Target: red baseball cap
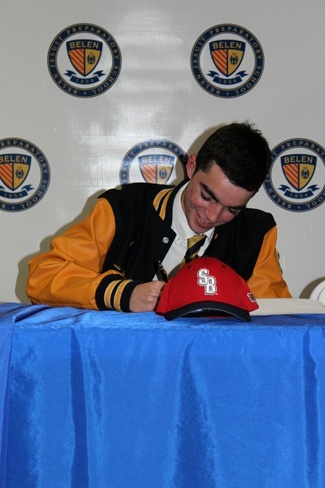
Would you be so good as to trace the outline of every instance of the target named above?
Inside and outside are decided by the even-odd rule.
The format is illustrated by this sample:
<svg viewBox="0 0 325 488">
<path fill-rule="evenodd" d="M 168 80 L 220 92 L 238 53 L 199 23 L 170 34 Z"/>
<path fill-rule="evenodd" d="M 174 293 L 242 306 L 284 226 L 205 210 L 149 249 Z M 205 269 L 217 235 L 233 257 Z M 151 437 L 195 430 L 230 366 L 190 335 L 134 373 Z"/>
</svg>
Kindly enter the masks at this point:
<svg viewBox="0 0 325 488">
<path fill-rule="evenodd" d="M 188 263 L 173 277 L 168 282 L 164 287 L 155 311 L 157 314 L 164 315 L 167 320 L 172 320 L 176 318 L 188 315 L 193 316 L 214 316 L 223 315 L 219 312 L 234 316 L 244 321 L 251 321 L 250 312 L 259 308 L 253 295 L 244 279 L 232 268 L 216 258 L 208 257 L 200 257 Z"/>
</svg>

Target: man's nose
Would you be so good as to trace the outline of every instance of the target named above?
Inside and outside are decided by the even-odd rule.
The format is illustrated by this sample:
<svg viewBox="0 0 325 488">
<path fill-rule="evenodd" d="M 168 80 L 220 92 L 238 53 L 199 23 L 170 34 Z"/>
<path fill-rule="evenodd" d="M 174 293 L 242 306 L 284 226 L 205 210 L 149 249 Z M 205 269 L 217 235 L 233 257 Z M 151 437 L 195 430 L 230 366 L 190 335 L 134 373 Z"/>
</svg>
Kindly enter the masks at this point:
<svg viewBox="0 0 325 488">
<path fill-rule="evenodd" d="M 217 202 L 214 202 L 213 204 L 209 206 L 210 207 L 206 209 L 206 215 L 209 222 L 213 223 L 218 222 L 224 210 L 223 206 Z"/>
</svg>

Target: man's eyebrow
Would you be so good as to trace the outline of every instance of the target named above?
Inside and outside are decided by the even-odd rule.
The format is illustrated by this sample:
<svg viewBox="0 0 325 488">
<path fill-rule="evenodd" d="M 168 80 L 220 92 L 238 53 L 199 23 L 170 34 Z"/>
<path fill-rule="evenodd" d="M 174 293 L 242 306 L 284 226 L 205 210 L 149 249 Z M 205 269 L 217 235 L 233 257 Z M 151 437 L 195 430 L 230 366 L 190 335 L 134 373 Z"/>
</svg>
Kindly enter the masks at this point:
<svg viewBox="0 0 325 488">
<path fill-rule="evenodd" d="M 219 200 L 215 194 L 210 190 L 208 186 L 203 183 L 201 183 L 201 186 L 204 191 L 216 202 L 219 203 Z M 227 206 L 227 208 L 230 208 L 236 210 L 241 210 L 246 207 L 244 206 L 246 205 L 241 205 L 243 206 Z"/>
</svg>

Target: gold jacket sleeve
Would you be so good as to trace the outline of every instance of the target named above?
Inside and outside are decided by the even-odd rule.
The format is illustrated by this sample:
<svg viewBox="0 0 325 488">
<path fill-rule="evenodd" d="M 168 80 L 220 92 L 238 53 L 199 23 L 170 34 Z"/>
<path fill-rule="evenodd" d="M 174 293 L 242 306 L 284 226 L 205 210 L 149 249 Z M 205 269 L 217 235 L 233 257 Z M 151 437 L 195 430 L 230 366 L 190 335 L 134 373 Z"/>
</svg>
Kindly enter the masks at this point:
<svg viewBox="0 0 325 488">
<path fill-rule="evenodd" d="M 282 276 L 282 273 L 279 262 L 276 248 L 277 234 L 277 229 L 275 225 L 273 228 L 268 231 L 264 238 L 258 258 L 252 274 L 247 282 L 255 298 L 292 298 L 287 285 Z"/>
<path fill-rule="evenodd" d="M 104 260 L 115 233 L 115 218 L 111 207 L 106 199 L 98 199 L 90 215 L 85 219 L 72 227 L 63 235 L 53 239 L 50 251 L 35 257 L 30 261 L 26 292 L 32 303 L 46 303 L 53 306 L 68 306 L 80 308 L 98 309 L 95 299 L 96 289 L 104 277 L 110 274 L 119 274 L 114 270 L 101 273 Z M 121 279 L 125 278 L 121 274 Z"/>
</svg>

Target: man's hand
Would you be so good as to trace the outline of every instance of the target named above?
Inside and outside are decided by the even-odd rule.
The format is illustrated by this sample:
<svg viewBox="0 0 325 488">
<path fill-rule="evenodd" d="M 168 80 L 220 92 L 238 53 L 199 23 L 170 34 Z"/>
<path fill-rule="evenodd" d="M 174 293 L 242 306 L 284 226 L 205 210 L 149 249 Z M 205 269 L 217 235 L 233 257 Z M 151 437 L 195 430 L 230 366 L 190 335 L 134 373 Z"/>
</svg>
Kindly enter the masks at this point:
<svg viewBox="0 0 325 488">
<path fill-rule="evenodd" d="M 156 305 L 162 289 L 165 283 L 161 281 L 153 281 L 137 285 L 134 289 L 131 295 L 130 302 L 130 308 L 131 312 L 149 312 L 154 310 Z"/>
</svg>

